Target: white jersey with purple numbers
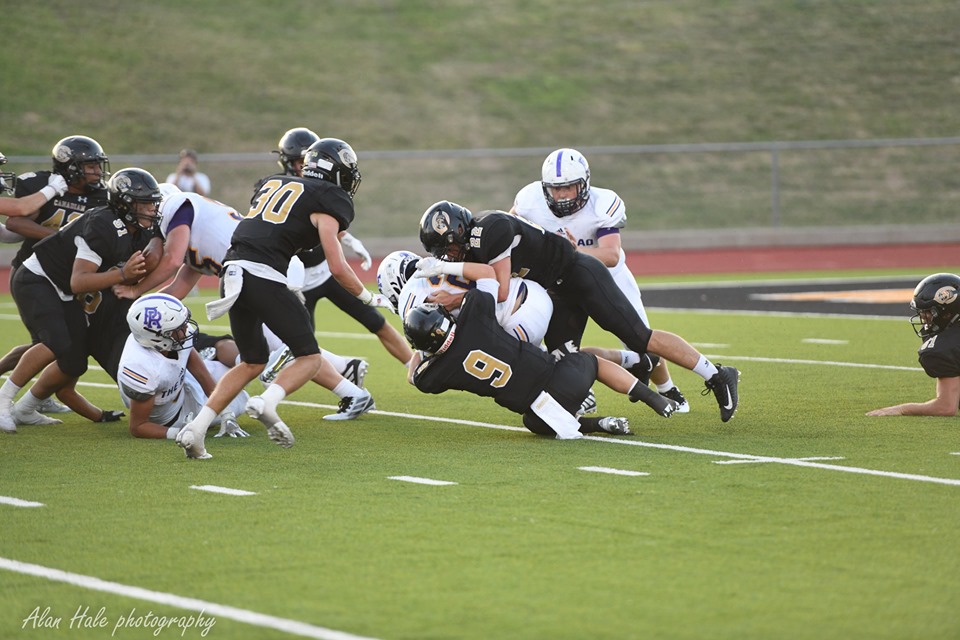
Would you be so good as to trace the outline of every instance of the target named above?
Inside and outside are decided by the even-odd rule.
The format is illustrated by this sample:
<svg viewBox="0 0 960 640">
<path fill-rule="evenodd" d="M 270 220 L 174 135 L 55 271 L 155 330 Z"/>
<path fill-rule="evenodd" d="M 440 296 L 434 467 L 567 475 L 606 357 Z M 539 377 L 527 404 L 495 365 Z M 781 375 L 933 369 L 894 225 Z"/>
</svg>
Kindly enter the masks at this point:
<svg viewBox="0 0 960 640">
<path fill-rule="evenodd" d="M 558 217 L 549 208 L 543 194 L 542 183 L 538 181 L 527 185 L 517 193 L 513 207 L 516 214 L 542 227 L 546 230 L 563 235 L 567 232 L 575 239 L 578 248 L 597 248 L 599 236 L 605 235 L 604 230 L 621 229 L 626 226 L 626 212 L 624 202 L 614 191 L 590 186 L 589 197 L 583 208 L 570 216 Z M 649 324 L 635 277 L 625 263 L 625 254 L 621 248 L 617 264 L 609 269 L 615 281 L 646 324 Z"/>
<path fill-rule="evenodd" d="M 504 329 L 519 339 L 537 345 L 541 343 L 547 329 L 553 310 L 553 303 L 545 289 L 539 283 L 512 277 L 506 300 L 496 305 L 497 320 Z M 441 290 L 455 295 L 464 294 L 474 286 L 474 282 L 448 275 L 429 278 L 412 278 L 407 281 L 398 298 L 398 314 L 403 318 L 409 310 L 425 302 L 429 295 Z M 459 309 L 455 309 L 450 312 L 455 316 L 459 313 Z"/>
<path fill-rule="evenodd" d="M 196 415 L 208 399 L 199 383 L 186 368 L 190 348 L 175 352 L 175 358 L 169 358 L 156 350 L 142 346 L 131 335 L 127 339 L 120 359 L 118 373 L 118 385 L 122 401 L 128 409 L 131 405 L 131 396 L 154 396 L 154 404 L 149 417 L 151 422 L 169 427 L 182 427 L 190 413 Z M 231 402 L 228 408 L 237 415 L 242 415 L 249 395 L 244 391 Z M 228 369 L 218 361 L 203 361 L 215 380 L 219 380 Z M 214 423 L 218 423 L 219 415 Z"/>
<path fill-rule="evenodd" d="M 219 275 L 225 255 L 231 244 L 231 238 L 236 227 L 243 218 L 235 209 L 221 202 L 193 193 L 182 192 L 165 198 L 161 206 L 162 219 L 160 225 L 164 238 L 167 238 L 168 229 L 178 209 L 187 201 L 193 206 L 194 216 L 190 231 L 190 238 L 184 262 L 191 268 L 206 275 Z"/>
</svg>

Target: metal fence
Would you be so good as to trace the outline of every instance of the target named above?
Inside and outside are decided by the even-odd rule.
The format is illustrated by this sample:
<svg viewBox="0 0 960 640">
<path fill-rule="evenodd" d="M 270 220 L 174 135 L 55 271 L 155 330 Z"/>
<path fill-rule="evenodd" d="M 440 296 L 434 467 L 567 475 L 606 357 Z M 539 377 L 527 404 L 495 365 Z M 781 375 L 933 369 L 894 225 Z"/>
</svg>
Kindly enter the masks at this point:
<svg viewBox="0 0 960 640">
<path fill-rule="evenodd" d="M 905 233 L 960 237 L 960 228 L 955 223 L 960 203 L 960 137 L 927 138 L 598 146 L 577 147 L 590 160 L 593 185 L 616 190 L 627 204 L 629 221 L 624 244 L 643 245 L 645 237 L 659 243 L 729 244 L 746 242 L 748 236 L 770 239 L 809 236 L 815 229 L 824 242 L 845 235 L 853 239 L 881 231 L 884 237 L 905 239 Z M 422 212 L 437 199 L 452 199 L 471 209 L 509 209 L 517 190 L 538 179 L 542 160 L 553 148 L 528 148 L 368 151 L 358 147 L 363 182 L 356 199 L 357 218 L 351 230 L 362 238 L 383 239 L 384 246 L 416 248 L 416 225 Z M 277 169 L 275 154 L 263 153 L 201 153 L 200 167 L 213 181 L 213 196 L 245 211 L 255 181 Z M 142 166 L 162 180 L 176 167 L 177 155 L 111 155 L 111 167 Z M 48 156 L 10 157 L 10 167 L 17 172 L 49 167 Z"/>
</svg>

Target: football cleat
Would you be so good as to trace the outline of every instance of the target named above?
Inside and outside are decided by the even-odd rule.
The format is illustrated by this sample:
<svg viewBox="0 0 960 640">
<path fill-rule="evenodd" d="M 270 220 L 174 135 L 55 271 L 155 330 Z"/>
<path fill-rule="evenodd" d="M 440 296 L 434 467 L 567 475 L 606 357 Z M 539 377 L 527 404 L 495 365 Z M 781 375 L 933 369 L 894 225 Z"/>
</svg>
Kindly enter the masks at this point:
<svg viewBox="0 0 960 640">
<path fill-rule="evenodd" d="M 350 420 L 354 419 L 367 412 L 376 409 L 375 403 L 369 391 L 364 390 L 364 394 L 356 397 L 345 397 L 340 400 L 338 411 L 337 413 L 324 416 L 323 420 L 337 421 Z"/>
<path fill-rule="evenodd" d="M 69 407 L 57 401 L 55 397 L 51 396 L 41 401 L 36 410 L 40 413 L 67 413 L 72 411 Z"/>
<path fill-rule="evenodd" d="M 195 433 L 190 427 L 190 422 L 177 433 L 176 441 L 179 446 L 184 449 L 187 459 L 209 459 L 213 456 L 206 452 L 204 444 L 204 435 Z"/>
<path fill-rule="evenodd" d="M 651 375 L 660 360 L 659 356 L 648 353 L 639 354 L 640 359 L 639 362 L 626 369 L 644 385 L 649 385 Z"/>
<path fill-rule="evenodd" d="M 271 440 L 283 448 L 289 448 L 293 446 L 295 441 L 293 434 L 286 425 L 281 420 L 266 428 L 268 435 Z"/>
<path fill-rule="evenodd" d="M 657 413 L 663 417 L 670 417 L 678 407 L 675 401 L 656 392 L 649 387 L 639 382 L 634 385 L 628 395 L 630 401 L 635 402 L 642 401 Z"/>
<path fill-rule="evenodd" d="M 728 422 L 734 415 L 738 406 L 738 385 L 740 373 L 736 368 L 723 366 L 717 363 L 718 373 L 705 382 L 705 388 L 701 395 L 706 395 L 712 391 L 719 405 L 722 422 Z"/>
<path fill-rule="evenodd" d="M 272 352 L 265 367 L 259 376 L 261 383 L 266 387 L 273 383 L 280 372 L 284 368 L 294 359 L 289 348 L 285 346 Z"/>
<path fill-rule="evenodd" d="M 633 435 L 633 433 L 630 429 L 628 419 L 624 417 L 604 417 L 599 420 L 598 426 L 605 432 L 616 435 Z"/>
<path fill-rule="evenodd" d="M 15 433 L 17 432 L 15 420 L 13 414 L 13 403 L 10 399 L 6 401 L 0 402 L 0 431 L 7 433 Z"/>
<path fill-rule="evenodd" d="M 13 405 L 12 415 L 17 425 L 49 425 L 62 424 L 62 420 L 46 416 L 36 410 L 30 410 L 26 409 L 18 402 Z"/>
<path fill-rule="evenodd" d="M 690 409 L 690 405 L 680 390 L 675 386 L 668 390 L 659 394 L 677 403 L 678 407 L 675 411 L 677 413 L 689 413 Z"/>
<path fill-rule="evenodd" d="M 365 379 L 369 366 L 368 362 L 362 359 L 357 358 L 349 361 L 341 375 L 346 379 L 359 387 L 363 388 Z"/>
<path fill-rule="evenodd" d="M 581 405 L 581 406 L 577 412 L 577 417 L 590 413 L 594 413 L 597 411 L 598 407 L 595 395 L 592 389 L 591 389 Z"/>
</svg>

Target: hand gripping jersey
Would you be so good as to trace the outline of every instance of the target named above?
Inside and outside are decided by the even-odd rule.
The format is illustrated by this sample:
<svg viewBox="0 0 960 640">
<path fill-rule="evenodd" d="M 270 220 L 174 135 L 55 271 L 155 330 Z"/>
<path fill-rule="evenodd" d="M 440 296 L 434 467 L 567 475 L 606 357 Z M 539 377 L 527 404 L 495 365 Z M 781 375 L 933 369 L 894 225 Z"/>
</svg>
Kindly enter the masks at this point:
<svg viewBox="0 0 960 640">
<path fill-rule="evenodd" d="M 495 312 L 497 321 L 505 331 L 523 341 L 539 345 L 543 339 L 550 321 L 553 309 L 553 303 L 545 289 L 537 283 L 518 278 L 511 278 L 507 299 L 495 305 Z M 427 278 L 410 278 L 404 286 L 398 299 L 398 313 L 403 319 L 409 310 L 425 302 L 428 296 L 440 290 L 456 295 L 463 294 L 475 288 L 475 282 L 449 275 Z M 450 312 L 455 318 L 459 315 L 461 309 L 454 309 Z"/>
</svg>

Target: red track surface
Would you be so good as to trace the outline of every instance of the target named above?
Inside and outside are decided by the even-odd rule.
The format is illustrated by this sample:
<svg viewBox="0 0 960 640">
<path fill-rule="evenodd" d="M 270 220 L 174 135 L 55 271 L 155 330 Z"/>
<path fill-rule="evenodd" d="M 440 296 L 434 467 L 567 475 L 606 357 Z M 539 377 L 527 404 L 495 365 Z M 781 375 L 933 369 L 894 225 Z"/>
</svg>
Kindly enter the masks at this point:
<svg viewBox="0 0 960 640">
<path fill-rule="evenodd" d="M 628 264 L 635 275 L 639 276 L 724 273 L 735 273 L 849 269 L 914 268 L 922 270 L 930 270 L 960 265 L 960 243 L 940 243 L 935 244 L 860 245 L 817 247 L 760 247 L 632 252 L 627 255 Z M 369 271 L 361 271 L 358 261 L 351 260 L 351 265 L 365 283 L 375 284 L 377 261 Z M 9 268 L 0 266 L 0 292 L 9 293 Z M 210 276 L 201 280 L 201 288 L 216 288 L 218 281 Z"/>
</svg>

